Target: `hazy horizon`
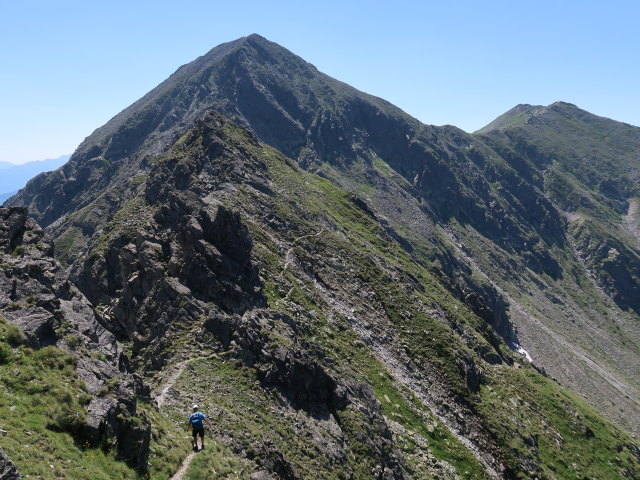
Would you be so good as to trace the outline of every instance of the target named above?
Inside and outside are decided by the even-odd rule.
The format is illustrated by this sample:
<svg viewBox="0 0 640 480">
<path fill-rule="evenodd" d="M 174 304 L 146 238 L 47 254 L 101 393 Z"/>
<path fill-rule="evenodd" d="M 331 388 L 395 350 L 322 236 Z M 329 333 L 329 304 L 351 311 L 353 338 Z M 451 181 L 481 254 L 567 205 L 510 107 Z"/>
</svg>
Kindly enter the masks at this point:
<svg viewBox="0 0 640 480">
<path fill-rule="evenodd" d="M 10 164 L 14 166 L 24 165 L 24 164 L 36 162 L 44 162 L 53 160 L 57 160 L 61 158 L 71 156 L 73 152 L 69 153 L 65 153 L 60 155 L 50 155 L 45 158 L 40 159 L 26 160 L 19 162 L 7 160 L 1 160 L 0 163 Z"/>
</svg>

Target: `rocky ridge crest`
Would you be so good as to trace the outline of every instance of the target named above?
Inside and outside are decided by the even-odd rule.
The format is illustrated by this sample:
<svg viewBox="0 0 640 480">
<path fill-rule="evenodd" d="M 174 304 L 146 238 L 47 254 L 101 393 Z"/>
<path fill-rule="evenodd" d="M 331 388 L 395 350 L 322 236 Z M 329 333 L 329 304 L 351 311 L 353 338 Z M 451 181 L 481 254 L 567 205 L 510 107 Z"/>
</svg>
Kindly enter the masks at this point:
<svg viewBox="0 0 640 480">
<path fill-rule="evenodd" d="M 88 138 L 65 167 L 50 175 L 38 177 L 13 202 L 25 201 L 55 239 L 59 257 L 69 268 L 69 284 L 79 289 L 78 308 L 89 311 L 116 350 L 110 353 L 127 379 L 142 376 L 162 397 L 167 413 L 174 415 L 197 394 L 209 409 L 224 404 L 230 421 L 221 420 L 215 436 L 247 464 L 285 478 L 298 478 L 333 465 L 337 477 L 418 478 L 440 474 L 496 478 L 561 476 L 576 468 L 582 476 L 636 475 L 633 442 L 539 373 L 548 373 L 574 388 L 632 431 L 637 423 L 636 344 L 633 304 L 635 248 L 610 210 L 623 211 L 635 189 L 622 177 L 594 183 L 589 175 L 567 183 L 576 155 L 542 143 L 550 126 L 563 124 L 579 145 L 581 130 L 570 130 L 576 119 L 595 125 L 591 117 L 564 103 L 535 111 L 535 121 L 505 118 L 501 128 L 472 136 L 456 128 L 425 126 L 386 102 L 331 79 L 286 50 L 256 35 L 220 46 L 184 68 Z M 593 451 L 614 446 L 620 457 L 597 474 L 578 448 L 587 438 Z M 332 444 L 326 452 L 310 453 L 292 432 L 297 430 L 312 438 L 310 445 Z M 635 130 L 595 123 L 616 132 L 620 145 L 633 145 Z M 588 210 L 566 204 L 565 185 L 579 192 Z M 534 358 L 533 367 L 517 354 L 522 343 Z M 192 393 L 187 375 L 206 377 Z M 593 234 L 603 220 L 614 235 Z M 246 406 L 226 403 L 225 396 L 245 399 Z M 616 141 L 598 143 L 606 154 Z M 565 162 L 557 175 L 550 167 Z M 246 431 L 262 432 L 258 441 Z"/>
</svg>

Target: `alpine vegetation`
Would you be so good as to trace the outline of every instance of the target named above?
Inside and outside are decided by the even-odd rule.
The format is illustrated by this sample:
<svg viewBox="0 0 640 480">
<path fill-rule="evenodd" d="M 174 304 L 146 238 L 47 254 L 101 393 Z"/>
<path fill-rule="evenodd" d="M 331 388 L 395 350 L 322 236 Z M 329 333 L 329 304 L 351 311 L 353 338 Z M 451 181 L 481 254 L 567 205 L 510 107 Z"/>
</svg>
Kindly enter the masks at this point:
<svg viewBox="0 0 640 480">
<path fill-rule="evenodd" d="M 640 368 L 640 128 L 601 118 L 561 101 L 548 106 L 519 105 L 476 133 L 423 124 L 392 105 L 327 76 L 296 55 L 256 34 L 219 46 L 190 63 L 90 135 L 62 168 L 34 178 L 0 210 L 0 429 L 0 477 L 204 479 L 640 479 Z"/>
</svg>

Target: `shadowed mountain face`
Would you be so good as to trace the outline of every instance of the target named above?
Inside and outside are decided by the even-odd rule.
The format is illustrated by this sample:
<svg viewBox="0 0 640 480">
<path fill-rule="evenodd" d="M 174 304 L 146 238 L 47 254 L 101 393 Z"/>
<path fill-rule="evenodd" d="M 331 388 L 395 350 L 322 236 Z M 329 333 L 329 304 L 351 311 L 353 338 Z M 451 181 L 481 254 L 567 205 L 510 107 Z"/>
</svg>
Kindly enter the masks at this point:
<svg viewBox="0 0 640 480">
<path fill-rule="evenodd" d="M 546 107 L 518 106 L 472 136 L 454 127 L 426 126 L 387 102 L 332 79 L 285 49 L 255 34 L 220 46 L 180 69 L 155 89 L 88 137 L 64 167 L 36 178 L 7 203 L 24 204 L 55 239 L 57 257 L 69 268 L 69 277 L 94 308 L 95 320 L 128 349 L 121 368 L 144 378 L 173 414 L 193 399 L 226 412 L 215 434 L 257 473 L 284 478 L 356 478 L 562 478 L 638 478 L 638 449 L 628 437 L 556 382 L 570 387 L 631 433 L 640 426 L 639 320 L 640 304 L 639 129 L 598 117 L 563 102 Z M 186 378 L 197 371 L 209 384 L 190 385 Z M 533 367 L 515 349 L 532 356 Z"/>
<path fill-rule="evenodd" d="M 640 312 L 640 268 L 638 252 L 637 205 L 640 192 L 640 128 L 595 116 L 570 104 L 560 102 L 547 107 L 519 106 L 505 114 L 481 131 L 482 138 L 513 165 L 521 175 L 542 189 L 569 222 L 568 230 L 580 254 L 607 292 L 621 308 Z"/>
</svg>

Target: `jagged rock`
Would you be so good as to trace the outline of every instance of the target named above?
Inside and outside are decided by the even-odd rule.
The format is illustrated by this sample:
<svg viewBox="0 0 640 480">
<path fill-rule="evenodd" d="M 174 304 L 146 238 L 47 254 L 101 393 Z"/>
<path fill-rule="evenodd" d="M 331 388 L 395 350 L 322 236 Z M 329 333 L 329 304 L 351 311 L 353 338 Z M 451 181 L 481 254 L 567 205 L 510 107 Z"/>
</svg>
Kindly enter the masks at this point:
<svg viewBox="0 0 640 480">
<path fill-rule="evenodd" d="M 252 474 L 249 478 L 251 479 L 249 480 L 275 480 L 275 476 L 274 478 L 268 471 L 264 470 L 260 471 Z"/>
<path fill-rule="evenodd" d="M 240 314 L 247 310 L 249 306 L 257 303 L 263 305 L 264 301 L 259 294 L 260 287 L 257 270 L 250 262 L 250 241 L 247 245 L 249 250 L 242 248 L 227 249 L 225 243 L 215 244 L 216 241 L 222 242 L 221 238 L 205 238 L 191 246 L 185 245 L 185 257 L 181 275 L 184 283 L 197 295 L 217 303 L 226 311 Z M 233 232 L 241 235 L 223 240 L 240 246 L 249 237 L 243 237 L 241 232 Z M 239 222 L 239 215 L 227 217 L 223 212 L 222 216 Z M 220 229 L 233 228 L 228 225 L 221 225 Z M 221 208 L 218 213 L 227 211 Z"/>
<path fill-rule="evenodd" d="M 21 477 L 12 461 L 9 459 L 0 446 L 0 480 L 19 480 L 23 477 Z"/>
<path fill-rule="evenodd" d="M 267 385 L 273 385 L 282 388 L 295 406 L 309 405 L 315 403 L 326 404 L 333 408 L 344 408 L 347 402 L 345 398 L 341 398 L 336 394 L 338 383 L 332 378 L 316 363 L 305 357 L 303 352 L 297 351 L 288 351 L 282 347 L 278 347 L 272 356 L 262 357 L 261 361 L 270 365 L 262 378 Z"/>
<path fill-rule="evenodd" d="M 119 455 L 135 468 L 145 470 L 149 451 L 150 426 L 147 420 L 136 418 L 136 395 L 149 397 L 149 390 L 138 376 L 125 377 L 128 381 L 118 379 L 124 375 L 118 369 L 115 361 L 120 355 L 114 336 L 97 321 L 94 310 L 86 299 L 65 277 L 59 265 L 51 256 L 53 251 L 50 241 L 33 220 L 27 217 L 27 209 L 20 207 L 11 207 L 7 209 L 0 208 L 0 249 L 9 252 L 21 245 L 22 249 L 18 255 L 4 255 L 3 260 L 7 266 L 4 273 L 0 273 L 0 311 L 9 321 L 20 326 L 25 333 L 27 344 L 34 348 L 53 344 L 67 350 L 78 358 L 77 371 L 90 393 L 95 394 L 88 406 L 86 423 L 83 433 L 91 443 L 99 445 L 116 445 Z M 82 354 L 77 345 L 85 345 L 96 353 L 100 353 L 115 363 L 102 362 L 98 364 L 87 354 Z M 117 385 L 109 395 L 100 396 L 109 378 L 116 381 Z"/>
<path fill-rule="evenodd" d="M 90 444 L 115 446 L 119 457 L 135 468 L 142 471 L 146 469 L 149 453 L 149 446 L 151 427 L 146 419 L 136 417 L 136 399 L 125 386 L 119 385 L 114 397 L 107 395 L 93 397 L 88 407 L 85 435 Z"/>
<path fill-rule="evenodd" d="M 117 387 L 96 400 L 90 422 L 94 438 L 118 443 L 122 455 L 139 469 L 149 451 L 134 446 L 149 436 L 136 417 L 135 395 L 144 390 L 125 381 L 133 371 L 154 379 L 166 365 L 176 365 L 175 375 L 200 353 L 223 363 L 232 384 L 234 374 L 242 375 L 243 392 L 273 403 L 273 415 L 291 416 L 289 427 L 312 425 L 308 442 L 329 439 L 333 444 L 319 456 L 330 466 L 348 464 L 354 457 L 372 463 L 372 477 L 404 479 L 410 467 L 420 468 L 420 460 L 391 433 L 370 384 L 402 395 L 412 416 L 438 415 L 438 425 L 463 439 L 426 435 L 441 448 L 472 454 L 492 478 L 545 475 L 558 464 L 549 454 L 539 459 L 529 434 L 509 436 L 520 419 L 498 400 L 487 409 L 485 395 L 476 395 L 487 376 L 538 374 L 515 360 L 503 343 L 516 340 L 512 319 L 529 328 L 520 330 L 561 355 L 541 353 L 542 361 L 556 362 L 555 373 L 574 372 L 590 385 L 610 376 L 616 381 L 600 383 L 601 403 L 623 422 L 622 411 L 637 423 L 638 405 L 618 394 L 615 408 L 608 405 L 611 392 L 637 392 L 637 352 L 625 343 L 637 329 L 634 314 L 609 306 L 609 296 L 624 308 L 637 309 L 637 249 L 633 246 L 633 197 L 637 195 L 638 130 L 617 124 L 604 129 L 588 128 L 599 121 L 565 105 L 549 106 L 543 114 L 525 107 L 501 124 L 500 133 L 471 135 L 455 128 L 426 126 L 391 105 L 331 79 L 291 53 L 255 34 L 215 49 L 179 71 L 166 82 L 90 136 L 61 170 L 34 180 L 13 201 L 25 200 L 63 248 L 62 257 L 79 292 L 59 285 L 60 266 L 46 264 L 47 240 L 36 254 L 40 233 L 34 224 L 21 227 L 18 209 L 3 231 L 8 259 L 0 304 L 11 321 L 27 326 L 31 346 L 51 342 L 69 346 L 60 327 L 68 320 L 86 345 L 107 358 L 92 371 L 86 358 L 79 361 L 91 393 L 103 392 L 106 379 L 116 379 Z M 280 445 L 264 441 L 254 462 L 275 477 L 295 478 L 305 466 Z M 611 249 L 605 233 L 580 238 L 580 216 L 591 216 L 600 230 L 620 231 L 627 249 Z M 558 415 L 534 410 L 533 403 L 517 405 L 530 415 L 534 432 L 552 429 Z M 606 360 L 594 370 L 587 344 Z M 44 286 L 34 305 L 23 305 L 37 286 Z M 576 322 L 571 335 L 547 335 Z M 252 441 L 233 440 L 239 456 Z M 567 453 L 575 439 L 568 434 L 559 455 Z M 627 328 L 626 337 L 613 333 L 617 322 Z M 555 138 L 561 126 L 573 141 Z M 562 363 L 576 349 L 576 365 Z M 272 433 L 270 422 L 262 418 L 264 435 Z M 619 219 L 628 206 L 629 227 Z M 322 180 L 301 170 L 300 165 L 320 175 Z M 595 169 L 615 171 L 608 177 Z"/>
<path fill-rule="evenodd" d="M 117 439 L 117 445 L 119 457 L 125 460 L 131 466 L 135 468 L 139 471 L 145 471 L 148 466 L 148 461 L 150 453 L 151 427 L 150 423 L 145 418 L 141 422 L 130 420 L 124 421 L 120 427 Z"/>
<path fill-rule="evenodd" d="M 27 207 L 20 207 L 6 208 L 0 207 L 0 244 L 5 252 L 11 253 L 16 247 L 22 243 L 22 235 L 19 235 L 26 229 L 27 211 Z"/>
<path fill-rule="evenodd" d="M 401 462 L 394 452 L 392 435 L 382 415 L 379 403 L 368 385 L 351 381 L 338 380 L 329 374 L 296 339 L 296 325 L 291 318 L 264 310 L 255 310 L 246 314 L 239 320 L 231 316 L 216 316 L 205 320 L 205 327 L 221 342 L 224 350 L 233 344 L 236 349 L 233 355 L 257 370 L 264 387 L 278 389 L 294 409 L 302 409 L 315 418 L 327 418 L 340 415 L 340 411 L 351 405 L 357 405 L 357 409 L 364 417 L 363 421 L 368 435 L 360 435 L 358 439 L 370 448 L 370 455 L 378 460 L 381 479 L 404 479 Z M 267 457 L 271 463 L 260 463 L 280 478 L 297 478 L 285 465 L 284 459 L 272 452 Z M 296 347 L 268 346 L 269 336 L 264 335 L 266 331 L 275 332 L 293 343 Z M 260 449 L 260 462 L 264 462 L 265 452 Z M 334 457 L 340 459 L 341 453 L 335 452 Z M 312 355 L 316 357 L 322 353 L 315 351 Z"/>
<path fill-rule="evenodd" d="M 255 454 L 262 467 L 279 479 L 286 480 L 302 480 L 302 476 L 298 475 L 290 463 L 286 459 L 284 455 L 272 441 L 267 440 L 259 442 L 255 445 Z M 256 478 L 265 478 L 263 475 Z M 273 478 L 270 476 L 266 476 L 266 478 Z"/>
<path fill-rule="evenodd" d="M 224 350 L 228 349 L 231 341 L 233 340 L 234 334 L 238 328 L 240 323 L 240 319 L 234 316 L 220 315 L 210 316 L 205 320 L 204 327 L 220 341 Z"/>
<path fill-rule="evenodd" d="M 472 356 L 467 353 L 458 360 L 458 367 L 465 379 L 466 385 L 469 391 L 476 394 L 480 389 L 480 385 L 486 383 L 485 376 L 476 364 Z"/>
</svg>

